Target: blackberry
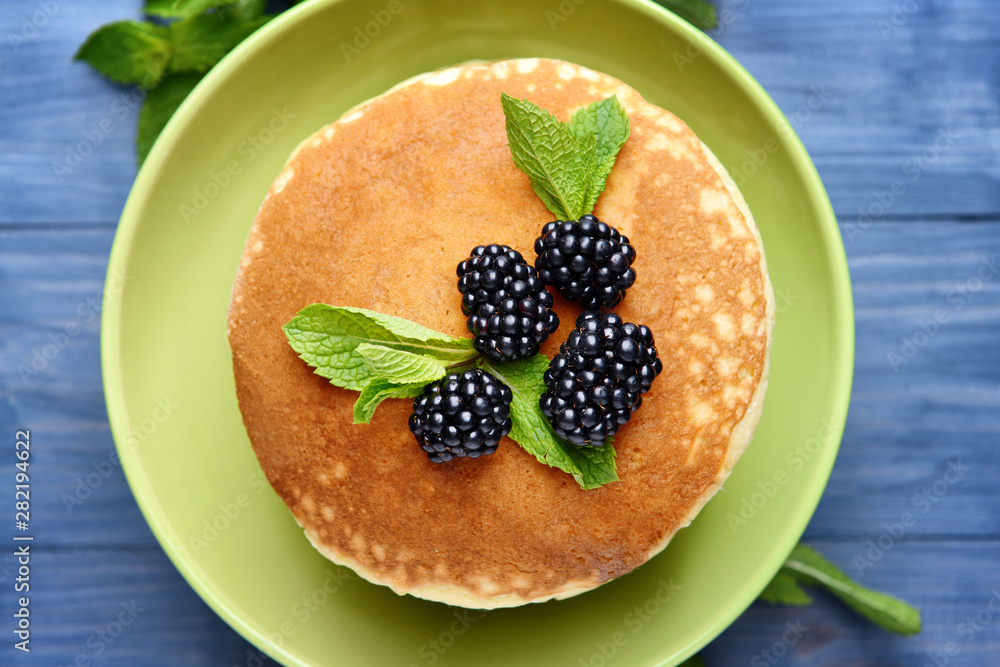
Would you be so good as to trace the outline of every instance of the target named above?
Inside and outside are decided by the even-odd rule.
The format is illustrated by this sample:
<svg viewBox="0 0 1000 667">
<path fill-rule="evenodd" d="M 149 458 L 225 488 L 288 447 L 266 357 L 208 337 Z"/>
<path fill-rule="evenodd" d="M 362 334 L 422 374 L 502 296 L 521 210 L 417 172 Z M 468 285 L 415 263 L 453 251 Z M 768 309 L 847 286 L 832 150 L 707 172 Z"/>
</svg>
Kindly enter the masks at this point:
<svg viewBox="0 0 1000 667">
<path fill-rule="evenodd" d="M 441 463 L 456 457 L 476 458 L 494 453 L 502 437 L 510 431 L 512 422 L 508 415 L 513 392 L 491 374 L 475 368 L 461 374 L 451 374 L 425 388 L 423 394 L 414 400 L 412 414 L 409 420 L 409 428 L 432 462 Z"/>
<path fill-rule="evenodd" d="M 636 280 L 636 271 L 630 267 L 637 256 L 627 237 L 622 235 L 613 227 L 588 214 L 575 221 L 554 221 L 545 225 L 534 246 L 537 257 L 535 266 L 542 281 L 558 290 L 566 299 L 580 302 L 586 311 L 614 307 L 623 299 L 625 292 Z"/>
<path fill-rule="evenodd" d="M 474 347 L 493 361 L 511 360 L 536 354 L 540 345 L 559 325 L 558 315 L 551 310 L 554 300 L 534 270 L 518 252 L 505 245 L 493 244 L 474 248 L 469 257 L 457 266 L 458 290 L 463 294 L 462 311 L 467 317 L 467 329 L 475 335 Z"/>
<path fill-rule="evenodd" d="M 641 395 L 647 392 L 662 368 L 651 331 L 646 327 L 624 322 L 615 314 L 583 313 L 577 320 L 575 328 L 552 361 L 544 376 L 547 392 L 540 398 L 540 408 L 559 436 L 574 444 L 600 446 L 622 426 L 642 404 Z"/>
</svg>

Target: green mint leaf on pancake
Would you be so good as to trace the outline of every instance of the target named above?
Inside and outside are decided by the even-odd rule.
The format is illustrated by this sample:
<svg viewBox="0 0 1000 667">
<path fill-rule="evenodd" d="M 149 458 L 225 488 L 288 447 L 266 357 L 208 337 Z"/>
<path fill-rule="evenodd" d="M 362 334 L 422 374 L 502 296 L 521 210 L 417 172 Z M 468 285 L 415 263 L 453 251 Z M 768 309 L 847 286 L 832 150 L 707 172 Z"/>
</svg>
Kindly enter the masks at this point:
<svg viewBox="0 0 1000 667">
<path fill-rule="evenodd" d="M 669 9 L 696 27 L 704 31 L 712 30 L 718 26 L 716 8 L 705 0 L 656 0 L 660 4 Z"/>
<path fill-rule="evenodd" d="M 270 20 L 271 16 L 263 16 L 255 18 L 245 18 L 236 14 L 233 8 L 224 8 L 217 11 L 196 15 L 170 24 L 168 28 L 170 41 L 174 52 L 169 63 L 169 70 L 173 72 L 205 72 L 250 34 Z"/>
<path fill-rule="evenodd" d="M 103 26 L 91 34 L 75 54 L 74 59 L 86 61 L 100 73 L 117 82 L 125 84 L 139 84 L 149 89 L 159 82 L 171 58 L 172 50 L 168 28 L 157 24 L 127 20 L 116 22 Z"/>
<path fill-rule="evenodd" d="M 613 437 L 608 437 L 603 445 L 598 447 L 586 446 L 582 447 L 561 441 L 566 452 L 580 471 L 580 476 L 576 479 L 583 489 L 593 489 L 618 480 L 616 464 L 616 451 L 613 444 Z"/>
<path fill-rule="evenodd" d="M 606 181 L 614 164 L 619 151 L 628 138 L 630 130 L 629 119 L 617 96 L 611 96 L 579 110 L 571 118 L 569 128 L 580 143 L 581 149 L 585 150 L 590 146 L 589 138 L 593 138 L 593 165 L 591 169 L 583 208 L 585 214 L 593 211 L 596 201 L 605 188 Z"/>
<path fill-rule="evenodd" d="M 445 376 L 453 360 L 439 358 L 369 343 L 362 343 L 355 350 L 364 358 L 370 372 L 376 378 L 387 380 L 397 384 L 413 384 L 417 383 L 428 384 Z"/>
<path fill-rule="evenodd" d="M 526 100 L 519 100 L 502 93 L 501 102 L 506 118 L 506 129 L 512 157 L 516 166 L 527 175 L 534 191 L 553 215 L 562 220 L 577 219 L 586 212 L 583 208 L 587 193 L 590 157 L 579 150 L 579 142 L 567 126 L 550 113 Z"/>
<path fill-rule="evenodd" d="M 153 89 L 148 92 L 139 113 L 136 141 L 138 159 L 140 164 L 144 161 L 156 139 L 176 110 L 202 77 L 201 74 L 169 74 Z"/>
<path fill-rule="evenodd" d="M 395 384 L 387 380 L 373 377 L 361 391 L 354 405 L 354 424 L 366 424 L 370 422 L 376 409 L 384 400 L 392 398 L 414 398 L 423 392 L 425 384 Z"/>
<path fill-rule="evenodd" d="M 801 587 L 794 575 L 783 570 L 779 570 L 777 574 L 760 595 L 762 600 L 775 604 L 794 606 L 804 606 L 812 603 L 812 598 Z"/>
<path fill-rule="evenodd" d="M 484 363 L 484 368 L 510 387 L 513 394 L 510 411 L 513 424 L 508 436 L 542 463 L 559 469 L 573 476 L 583 489 L 592 489 L 618 480 L 615 463 L 615 450 L 610 440 L 601 447 L 593 448 L 580 448 L 559 438 L 541 412 L 538 399 L 546 389 L 543 376 L 549 365 L 549 358 L 539 354 L 522 360 L 495 364 Z"/>
<path fill-rule="evenodd" d="M 576 111 L 569 123 L 563 123 L 551 114 L 526 100 L 518 100 L 502 93 L 501 100 L 506 119 L 508 142 L 515 165 L 528 176 L 533 189 L 552 214 L 561 220 L 575 220 L 593 211 L 620 149 L 630 135 L 628 115 L 615 95 Z"/>
<path fill-rule="evenodd" d="M 921 619 L 919 610 L 899 599 L 867 588 L 849 578 L 836 566 L 810 547 L 801 544 L 796 546 L 780 571 L 795 578 L 799 583 L 807 585 L 820 585 L 840 599 L 849 607 L 885 630 L 902 635 L 911 635 L 921 632 Z"/>
<path fill-rule="evenodd" d="M 347 307 L 335 307 L 324 304 L 313 304 L 303 309 L 283 327 L 290 345 L 306 363 L 313 367 L 315 373 L 325 378 L 338 387 L 358 391 L 363 389 L 375 375 L 371 369 L 371 363 L 356 349 L 363 343 L 448 361 L 450 365 L 459 365 L 474 358 L 476 354 L 470 339 L 456 339 L 413 322 L 363 309 Z"/>
</svg>

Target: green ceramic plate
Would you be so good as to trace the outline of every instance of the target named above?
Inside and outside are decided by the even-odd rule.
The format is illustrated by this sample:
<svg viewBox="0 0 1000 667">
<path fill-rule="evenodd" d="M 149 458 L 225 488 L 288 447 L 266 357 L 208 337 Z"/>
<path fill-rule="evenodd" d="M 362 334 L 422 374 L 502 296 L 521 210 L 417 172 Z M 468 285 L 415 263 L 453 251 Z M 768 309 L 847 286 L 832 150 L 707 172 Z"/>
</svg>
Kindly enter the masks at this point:
<svg viewBox="0 0 1000 667">
<path fill-rule="evenodd" d="M 835 219 L 815 168 L 779 110 L 747 73 L 707 37 L 649 1 L 423 0 L 317 0 L 292 9 L 254 35 L 209 73 L 171 121 L 141 171 L 123 213 L 110 261 L 109 275 L 128 276 L 124 289 L 107 296 L 102 329 L 103 370 L 109 417 L 125 471 L 140 507 L 164 549 L 195 590 L 233 627 L 280 662 L 290 665 L 604 665 L 674 665 L 714 638 L 754 600 L 799 538 L 819 500 L 836 454 L 848 405 L 853 363 L 853 321 L 848 272 Z M 309 545 L 283 504 L 265 483 L 242 425 L 236 401 L 226 334 L 226 308 L 246 233 L 269 185 L 299 141 L 349 108 L 415 74 L 468 60 L 543 55 L 574 61 L 618 77 L 689 123 L 739 181 L 761 229 L 778 301 L 770 385 L 763 419 L 752 445 L 723 490 L 662 554 L 633 573 L 578 598 L 483 614 L 395 595 L 327 562 Z"/>
</svg>

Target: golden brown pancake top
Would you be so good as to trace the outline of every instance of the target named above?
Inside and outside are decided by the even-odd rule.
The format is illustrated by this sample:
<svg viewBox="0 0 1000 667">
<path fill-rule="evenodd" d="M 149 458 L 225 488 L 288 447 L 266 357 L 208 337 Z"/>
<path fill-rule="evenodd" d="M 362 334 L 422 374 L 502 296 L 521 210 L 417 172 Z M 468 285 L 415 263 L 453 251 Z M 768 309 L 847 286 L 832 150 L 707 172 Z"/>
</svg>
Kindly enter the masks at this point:
<svg viewBox="0 0 1000 667">
<path fill-rule="evenodd" d="M 266 476 L 323 553 L 398 591 L 433 597 L 435 587 L 456 587 L 486 601 L 497 596 L 527 602 L 593 586 L 632 570 L 661 548 L 717 488 L 729 471 L 732 436 L 765 374 L 769 334 L 768 288 L 758 236 L 688 126 L 613 78 L 558 61 L 529 60 L 445 70 L 378 97 L 307 140 L 275 182 L 251 229 L 233 291 L 229 330 L 239 402 L 250 439 Z M 616 311 L 624 320 L 651 327 L 664 368 L 639 410 L 615 438 L 620 481 L 586 492 L 566 473 L 545 466 L 506 437 L 492 456 L 432 464 L 406 427 L 412 400 L 386 400 L 368 425 L 352 424 L 353 392 L 333 387 L 296 356 L 280 327 L 313 302 L 365 308 L 411 320 L 454 336 L 468 336 L 454 267 L 478 244 L 505 243 L 534 261 L 533 244 L 542 226 L 553 219 L 509 157 L 500 92 L 529 99 L 566 121 L 575 109 L 616 92 L 631 117 L 631 136 L 622 149 L 594 214 L 627 235 L 637 251 L 636 282 Z M 556 297 L 561 325 L 541 350 L 552 357 L 573 326 L 581 307 Z"/>
</svg>

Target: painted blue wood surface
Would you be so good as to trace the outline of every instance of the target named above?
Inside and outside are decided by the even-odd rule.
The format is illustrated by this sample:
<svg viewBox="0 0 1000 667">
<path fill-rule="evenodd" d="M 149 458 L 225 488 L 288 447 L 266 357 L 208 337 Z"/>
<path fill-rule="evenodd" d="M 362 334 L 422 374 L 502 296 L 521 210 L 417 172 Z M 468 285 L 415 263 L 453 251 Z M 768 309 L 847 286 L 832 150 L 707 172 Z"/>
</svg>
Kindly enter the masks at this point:
<svg viewBox="0 0 1000 667">
<path fill-rule="evenodd" d="M 822 501 L 804 537 L 864 583 L 904 597 L 924 609 L 924 633 L 899 639 L 863 622 L 821 591 L 807 609 L 756 604 L 704 651 L 709 665 L 1000 665 L 1000 617 L 987 606 L 1000 587 L 1000 275 L 985 276 L 1000 258 L 1000 9 L 994 0 L 887 0 L 820 3 L 797 0 L 728 0 L 718 3 L 723 25 L 713 34 L 754 75 L 788 115 L 820 170 L 841 224 L 852 277 L 857 321 L 857 356 L 853 397 L 841 453 Z M 110 84 L 70 57 L 88 33 L 102 23 L 138 14 L 139 0 L 5 0 L 0 3 L 0 433 L 30 426 L 35 446 L 37 537 L 34 652 L 28 661 L 12 649 L 9 636 L 0 643 L 0 664 L 59 664 L 132 665 L 246 665 L 252 648 L 213 613 L 175 571 L 144 522 L 115 459 L 103 401 L 99 362 L 99 310 L 109 250 L 119 214 L 134 176 L 135 110 L 128 105 L 128 88 Z M 0 556 L 0 606 L 5 616 L 12 607 L 12 556 Z M 99 634 L 130 608 L 136 618 L 110 643 Z M 897 180 L 907 189 L 883 210 L 873 204 Z M 95 146 L 78 164 L 66 158 L 87 142 Z M 827 101 L 809 108 L 810 96 L 819 89 Z M 907 512 L 916 520 L 903 531 L 898 524 Z M 5 517 L 13 510 L 6 493 L 0 502 Z M 79 493 L 87 496 L 81 504 L 65 502 Z"/>
</svg>

